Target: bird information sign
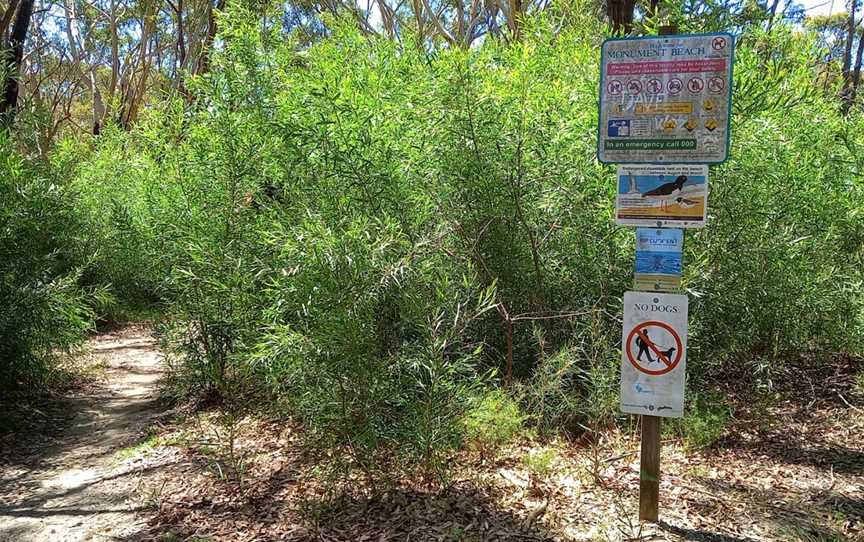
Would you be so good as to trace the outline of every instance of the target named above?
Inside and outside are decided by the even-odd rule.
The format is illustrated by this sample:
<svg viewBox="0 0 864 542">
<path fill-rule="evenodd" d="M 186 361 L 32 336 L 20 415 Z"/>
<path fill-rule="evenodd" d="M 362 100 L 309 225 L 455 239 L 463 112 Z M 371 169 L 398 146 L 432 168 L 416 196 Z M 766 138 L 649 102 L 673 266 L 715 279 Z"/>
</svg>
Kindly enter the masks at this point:
<svg viewBox="0 0 864 542">
<path fill-rule="evenodd" d="M 649 165 L 640 165 L 632 166 L 624 165 L 618 167 L 618 186 L 616 202 L 616 222 L 622 225 L 656 227 L 673 227 L 696 228 L 704 226 L 707 212 L 708 180 L 708 167 L 704 165 L 679 165 L 675 166 Z"/>
<path fill-rule="evenodd" d="M 636 228 L 636 242 L 634 284 L 634 290 L 669 292 L 680 290 L 682 267 L 683 229 L 672 229 Z"/>
<path fill-rule="evenodd" d="M 728 157 L 734 39 L 732 35 L 725 33 L 712 34 L 655 36 L 641 38 L 609 39 L 602 44 L 601 61 L 598 157 L 602 163 L 687 163 L 716 164 L 724 162 Z"/>
<path fill-rule="evenodd" d="M 624 295 L 624 308 L 621 377 L 621 412 L 666 417 L 683 417 L 688 310 L 688 300 L 685 295 L 628 291 Z"/>
</svg>

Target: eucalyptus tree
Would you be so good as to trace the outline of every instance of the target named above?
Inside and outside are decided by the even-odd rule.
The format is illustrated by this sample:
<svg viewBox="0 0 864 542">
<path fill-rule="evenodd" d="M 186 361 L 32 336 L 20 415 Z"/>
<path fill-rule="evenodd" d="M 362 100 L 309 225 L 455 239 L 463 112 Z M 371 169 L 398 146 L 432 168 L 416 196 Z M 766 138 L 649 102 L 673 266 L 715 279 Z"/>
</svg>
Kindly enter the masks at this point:
<svg viewBox="0 0 864 542">
<path fill-rule="evenodd" d="M 20 0 L 14 11 L 14 20 L 8 40 L 4 40 L 0 46 L 0 77 L 2 77 L 2 95 L 0 95 L 0 120 L 8 126 L 13 122 L 19 93 L 20 83 L 19 75 L 24 55 L 24 49 L 34 5 L 34 0 Z"/>
</svg>

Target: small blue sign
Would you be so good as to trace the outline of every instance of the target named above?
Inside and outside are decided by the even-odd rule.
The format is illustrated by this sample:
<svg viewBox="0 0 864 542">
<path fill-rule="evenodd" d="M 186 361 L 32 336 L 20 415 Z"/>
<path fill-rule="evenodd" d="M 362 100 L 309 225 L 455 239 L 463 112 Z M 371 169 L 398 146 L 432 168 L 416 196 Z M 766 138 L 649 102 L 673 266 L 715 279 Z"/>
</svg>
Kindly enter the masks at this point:
<svg viewBox="0 0 864 542">
<path fill-rule="evenodd" d="M 634 287 L 641 290 L 668 291 L 677 290 L 680 286 L 682 267 L 683 229 L 636 228 L 636 249 Z"/>
<path fill-rule="evenodd" d="M 631 133 L 630 130 L 630 119 L 622 119 L 620 120 L 609 120 L 607 127 L 607 137 L 629 137 Z"/>
</svg>

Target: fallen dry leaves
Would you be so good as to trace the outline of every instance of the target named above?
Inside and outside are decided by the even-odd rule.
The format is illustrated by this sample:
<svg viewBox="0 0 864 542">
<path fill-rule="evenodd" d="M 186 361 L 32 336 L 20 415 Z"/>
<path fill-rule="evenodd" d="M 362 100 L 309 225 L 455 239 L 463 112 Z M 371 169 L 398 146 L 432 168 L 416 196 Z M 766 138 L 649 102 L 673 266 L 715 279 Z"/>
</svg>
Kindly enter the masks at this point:
<svg viewBox="0 0 864 542">
<path fill-rule="evenodd" d="M 249 459 L 242 484 L 220 476 L 211 452 L 176 437 L 174 445 L 159 447 L 136 459 L 142 468 L 163 462 L 170 467 L 152 470 L 140 482 L 139 494 L 147 495 L 147 488 L 161 488 L 158 495 L 151 495 L 149 528 L 135 539 L 142 540 L 294 541 L 307 540 L 331 541 L 658 540 L 699 540 L 718 542 L 777 540 L 864 540 L 864 418 L 843 403 L 827 401 L 803 409 L 787 403 L 756 420 L 740 420 L 721 447 L 701 453 L 687 452 L 677 440 L 664 443 L 660 525 L 640 524 L 635 518 L 638 500 L 638 440 L 624 433 L 608 433 L 598 444 L 576 447 L 558 441 L 539 443 L 528 439 L 501 451 L 497 459 L 489 461 L 467 453 L 453 457 L 454 481 L 446 488 L 433 490 L 409 479 L 374 497 L 360 479 L 336 484 L 319 475 L 318 465 L 303 453 L 296 429 L 281 422 L 245 418 L 239 445 Z M 555 450 L 555 461 L 543 476 L 532 473 L 522 458 L 540 447 Z"/>
<path fill-rule="evenodd" d="M 609 431 L 596 443 L 525 440 L 512 444 L 492 459 L 465 452 L 452 457 L 452 480 L 446 488 L 430 487 L 418 476 L 398 480 L 386 491 L 373 491 L 360 477 L 332 481 L 302 446 L 302 432 L 288 421 L 245 417 L 238 425 L 234 450 L 227 450 L 214 430 L 217 413 L 191 415 L 183 422 L 163 425 L 157 444 L 124 461 L 117 469 L 136 469 L 140 474 L 132 480 L 124 478 L 129 493 L 142 504 L 147 526 L 127 541 L 215 541 L 238 542 L 291 541 L 499 541 L 682 540 L 715 542 L 772 541 L 864 541 L 864 395 L 847 385 L 816 400 L 782 402 L 773 407 L 736 408 L 737 418 L 720 447 L 698 453 L 687 451 L 678 439 L 663 441 L 660 525 L 641 524 L 636 518 L 639 474 L 638 441 L 633 432 Z M 540 450 L 554 450 L 554 459 L 548 469 L 537 473 L 524 458 Z"/>
</svg>

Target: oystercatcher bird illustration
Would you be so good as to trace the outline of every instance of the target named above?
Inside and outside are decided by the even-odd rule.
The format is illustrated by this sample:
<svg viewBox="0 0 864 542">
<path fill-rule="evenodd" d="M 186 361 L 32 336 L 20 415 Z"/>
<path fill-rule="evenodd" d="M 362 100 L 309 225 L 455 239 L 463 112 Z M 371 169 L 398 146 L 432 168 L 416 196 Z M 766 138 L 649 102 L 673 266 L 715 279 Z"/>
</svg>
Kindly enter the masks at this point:
<svg viewBox="0 0 864 542">
<path fill-rule="evenodd" d="M 677 197 L 675 200 L 678 205 L 683 208 L 689 208 L 695 206 L 698 202 L 694 200 L 689 199 L 682 197 Z"/>
<path fill-rule="evenodd" d="M 683 186 L 687 181 L 688 179 L 686 175 L 681 175 L 677 177 L 675 181 L 663 184 L 652 190 L 641 194 L 642 198 L 646 198 L 659 201 L 661 205 L 661 209 L 665 208 L 669 201 L 677 198 Z"/>
</svg>

